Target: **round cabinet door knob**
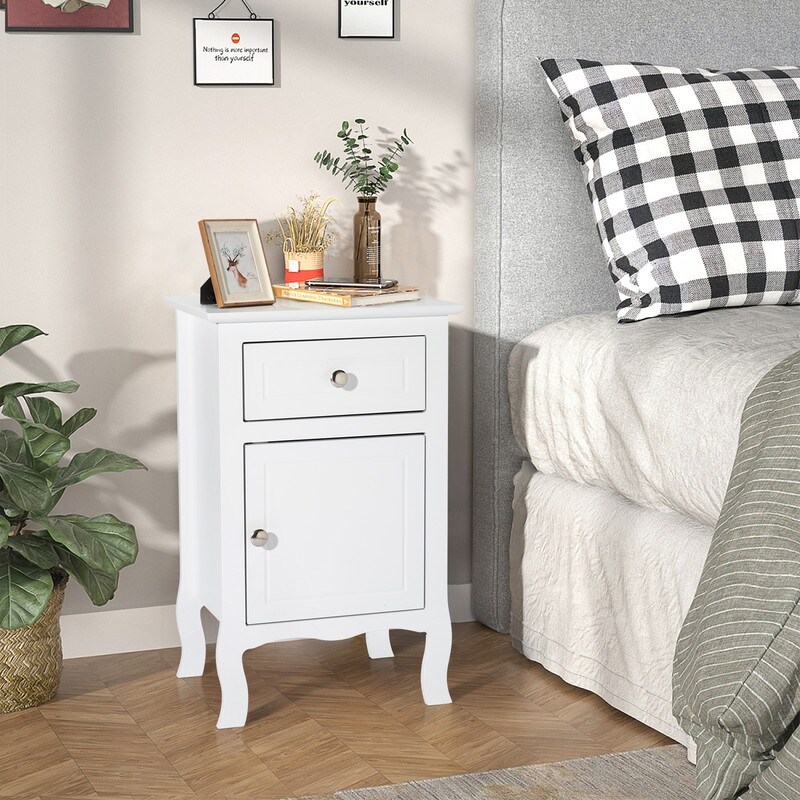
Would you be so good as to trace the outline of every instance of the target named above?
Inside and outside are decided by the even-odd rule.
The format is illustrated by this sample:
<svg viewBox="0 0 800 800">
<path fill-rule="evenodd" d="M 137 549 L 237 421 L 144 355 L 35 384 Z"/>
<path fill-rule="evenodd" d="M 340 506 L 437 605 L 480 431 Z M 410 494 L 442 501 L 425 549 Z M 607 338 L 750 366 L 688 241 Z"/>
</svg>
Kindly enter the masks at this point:
<svg viewBox="0 0 800 800">
<path fill-rule="evenodd" d="M 331 377 L 331 384 L 336 388 L 344 388 L 348 382 L 349 377 L 346 371 L 340 370 L 336 370 Z"/>
<path fill-rule="evenodd" d="M 262 529 L 256 529 L 252 535 L 250 541 L 253 546 L 260 547 L 265 547 L 268 542 L 270 534 L 266 531 Z"/>
</svg>

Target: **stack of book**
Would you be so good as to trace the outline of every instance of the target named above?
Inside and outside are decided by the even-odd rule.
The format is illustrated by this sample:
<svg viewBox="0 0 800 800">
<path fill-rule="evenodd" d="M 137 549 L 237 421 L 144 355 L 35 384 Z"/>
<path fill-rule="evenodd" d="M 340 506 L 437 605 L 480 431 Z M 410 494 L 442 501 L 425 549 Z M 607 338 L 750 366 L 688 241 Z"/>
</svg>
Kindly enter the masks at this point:
<svg viewBox="0 0 800 800">
<path fill-rule="evenodd" d="M 387 289 L 379 290 L 366 288 L 321 288 L 295 287 L 285 284 L 278 284 L 273 287 L 275 296 L 282 299 L 312 302 L 342 307 L 352 307 L 378 305 L 416 300 L 420 299 L 420 292 L 416 287 L 398 286 Z"/>
</svg>

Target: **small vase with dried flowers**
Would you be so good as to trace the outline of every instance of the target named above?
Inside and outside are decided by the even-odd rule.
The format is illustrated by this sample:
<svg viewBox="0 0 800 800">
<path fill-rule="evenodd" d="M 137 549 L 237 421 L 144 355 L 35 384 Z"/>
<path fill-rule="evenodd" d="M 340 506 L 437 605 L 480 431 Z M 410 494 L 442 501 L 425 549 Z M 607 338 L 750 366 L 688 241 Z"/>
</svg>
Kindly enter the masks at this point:
<svg viewBox="0 0 800 800">
<path fill-rule="evenodd" d="M 324 258 L 326 250 L 333 245 L 336 240 L 335 234 L 330 228 L 333 221 L 328 212 L 330 207 L 337 199 L 332 197 L 322 200 L 319 194 L 312 193 L 298 198 L 302 203 L 300 212 L 290 205 L 285 215 L 277 217 L 279 229 L 264 236 L 267 243 L 282 242 L 285 262 L 285 283 L 290 284 L 300 284 L 307 280 L 324 277 Z"/>
</svg>

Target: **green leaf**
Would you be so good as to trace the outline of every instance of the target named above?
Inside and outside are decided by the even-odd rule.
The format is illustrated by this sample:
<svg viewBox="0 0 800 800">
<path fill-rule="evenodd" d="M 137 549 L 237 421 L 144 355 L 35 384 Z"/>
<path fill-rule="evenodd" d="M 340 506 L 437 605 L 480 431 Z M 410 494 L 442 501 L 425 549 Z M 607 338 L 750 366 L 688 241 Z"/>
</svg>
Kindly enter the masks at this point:
<svg viewBox="0 0 800 800">
<path fill-rule="evenodd" d="M 59 432 L 39 423 L 25 421 L 20 423 L 23 429 L 23 437 L 29 454 L 36 464 L 47 469 L 57 466 L 70 447 L 70 440 Z"/>
<path fill-rule="evenodd" d="M 14 505 L 14 503 L 4 490 L 0 489 L 0 508 L 4 516 L 10 520 L 15 520 L 25 516 L 25 512 Z"/>
<path fill-rule="evenodd" d="M 53 582 L 49 571 L 30 563 L 11 549 L 2 549 L 0 553 L 0 629 L 14 630 L 31 624 L 37 620 L 46 607 L 53 589 Z"/>
<path fill-rule="evenodd" d="M 51 486 L 45 477 L 29 467 L 9 461 L 5 456 L 0 456 L 0 478 L 3 482 L 5 491 L 11 500 L 19 509 L 36 513 L 46 508 L 52 497 Z"/>
<path fill-rule="evenodd" d="M 134 458 L 101 448 L 97 448 L 87 452 L 76 454 L 68 465 L 60 470 L 58 475 L 54 481 L 53 490 L 57 491 L 80 482 L 98 474 L 114 472 L 119 472 L 136 469 L 147 469 L 144 465 Z"/>
<path fill-rule="evenodd" d="M 26 325 L 13 325 L 0 328 L 0 356 L 19 344 L 39 336 L 47 335 L 39 329 L 34 326 Z"/>
<path fill-rule="evenodd" d="M 37 512 L 41 515 L 49 515 L 61 499 L 67 488 L 52 492 L 51 498 L 45 506 Z"/>
<path fill-rule="evenodd" d="M 62 419 L 62 415 L 60 407 L 53 401 L 48 398 L 37 396 L 26 397 L 25 401 L 33 421 L 46 426 L 57 431 L 61 431 Z"/>
<path fill-rule="evenodd" d="M 8 546 L 26 560 L 41 568 L 50 570 L 60 565 L 59 558 L 53 543 L 45 533 L 35 532 L 29 532 L 18 536 L 10 537 L 8 541 Z"/>
<path fill-rule="evenodd" d="M 65 382 L 35 383 L 13 383 L 0 387 L 0 400 L 4 400 L 5 397 L 12 396 L 16 397 L 25 396 L 31 394 L 39 394 L 49 392 L 68 393 L 74 393 L 79 388 L 79 384 L 73 381 L 63 381 Z"/>
<path fill-rule="evenodd" d="M 96 409 L 90 408 L 82 408 L 62 424 L 61 431 L 63 435 L 69 438 L 79 429 L 85 425 L 93 419 L 97 413 Z"/>
<path fill-rule="evenodd" d="M 23 409 L 17 397 L 10 395 L 3 401 L 2 412 L 7 418 L 19 421 L 26 419 Z"/>
<path fill-rule="evenodd" d="M 361 125 L 365 124 L 365 119 L 361 118 L 354 119 L 356 124 Z"/>
<path fill-rule="evenodd" d="M 4 456 L 10 462 L 27 464 L 24 441 L 21 436 L 10 430 L 4 429 L 0 431 L 0 457 Z"/>
<path fill-rule="evenodd" d="M 60 546 L 56 546 L 55 549 L 61 566 L 74 578 L 80 583 L 93 603 L 98 606 L 103 605 L 113 598 L 117 588 L 119 575 L 118 571 L 108 572 L 92 568 L 79 558 Z"/>
<path fill-rule="evenodd" d="M 9 534 L 11 529 L 11 524 L 8 519 L 0 515 L 0 549 L 4 548 L 9 538 Z"/>
<path fill-rule="evenodd" d="M 134 563 L 138 554 L 138 545 L 134 527 L 109 514 L 97 517 L 90 518 L 78 515 L 43 517 L 34 517 L 33 520 L 44 527 L 52 539 L 84 562 L 91 568 L 111 573 Z"/>
</svg>

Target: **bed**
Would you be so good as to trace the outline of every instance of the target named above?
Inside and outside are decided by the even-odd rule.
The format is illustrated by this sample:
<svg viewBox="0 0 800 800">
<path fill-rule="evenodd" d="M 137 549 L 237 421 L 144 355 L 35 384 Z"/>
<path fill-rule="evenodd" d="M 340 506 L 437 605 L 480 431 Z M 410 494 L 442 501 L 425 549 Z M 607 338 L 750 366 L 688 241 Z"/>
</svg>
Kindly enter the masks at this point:
<svg viewBox="0 0 800 800">
<path fill-rule="evenodd" d="M 510 547 L 511 631 L 516 648 L 572 683 L 594 691 L 615 706 L 685 745 L 689 740 L 672 715 L 672 660 L 679 630 L 693 600 L 734 461 L 743 406 L 757 383 L 768 371 L 800 348 L 800 307 L 755 306 L 676 317 L 663 317 L 628 326 L 618 325 L 614 311 L 577 315 L 550 324 L 522 340 L 512 351 L 508 367 L 512 430 L 526 458 L 515 480 L 514 517 Z"/>
<path fill-rule="evenodd" d="M 669 64 L 797 63 L 793 2 L 771 3 L 768 17 L 760 6 L 728 2 L 637 4 L 615 0 L 594 4 L 571 0 L 557 4 L 519 0 L 478 3 L 478 53 L 475 383 L 473 581 L 474 610 L 479 620 L 498 630 L 512 631 L 515 647 L 571 682 L 597 692 L 611 704 L 685 744 L 689 739 L 672 717 L 670 678 L 675 639 L 695 593 L 732 464 L 742 409 L 749 392 L 768 369 L 797 348 L 798 310 L 764 307 L 715 311 L 617 326 L 612 312 L 616 302 L 584 186 L 559 114 L 538 63 L 538 57 L 588 55 L 616 63 L 629 60 Z M 705 402 L 680 405 L 682 394 L 653 393 L 663 413 L 648 410 L 623 444 L 592 410 L 612 396 L 626 426 L 641 403 L 634 376 L 622 386 L 585 385 L 580 359 L 613 328 L 618 352 L 637 338 L 656 337 L 636 348 L 663 347 L 668 329 L 684 331 L 695 325 L 691 346 L 701 339 L 710 352 L 733 354 L 727 374 L 744 375 L 733 393 L 715 391 L 707 384 Z M 546 369 L 548 346 L 563 363 L 563 340 L 575 339 L 574 371 Z M 664 420 L 693 419 L 692 436 L 676 436 Z M 684 394 L 698 390 L 687 375 Z M 706 373 L 710 356 L 696 353 Z M 762 340 L 744 333 L 749 330 L 765 331 Z M 686 444 L 706 436 L 699 449 Z M 679 359 L 687 354 L 672 342 Z"/>
</svg>

